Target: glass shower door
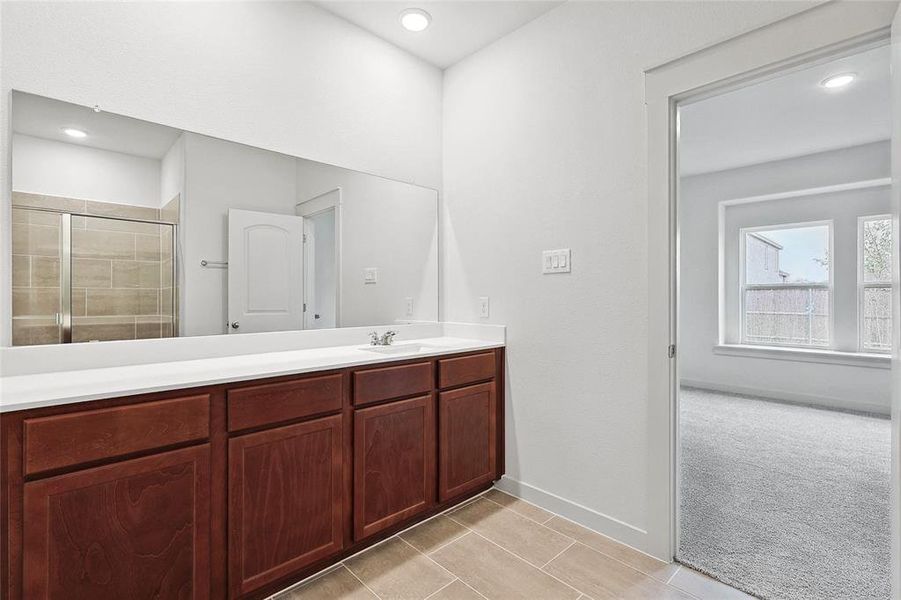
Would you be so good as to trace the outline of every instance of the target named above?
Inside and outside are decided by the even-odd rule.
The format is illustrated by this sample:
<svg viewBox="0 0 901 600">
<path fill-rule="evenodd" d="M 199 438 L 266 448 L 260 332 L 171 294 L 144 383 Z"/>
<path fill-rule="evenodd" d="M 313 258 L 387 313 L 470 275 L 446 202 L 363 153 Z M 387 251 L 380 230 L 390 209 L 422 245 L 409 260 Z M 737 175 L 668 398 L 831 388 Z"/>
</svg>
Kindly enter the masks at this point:
<svg viewBox="0 0 901 600">
<path fill-rule="evenodd" d="M 98 217 L 27 208 L 13 208 L 13 346 L 170 337 L 177 335 L 176 312 L 175 225 L 115 217 Z"/>
<path fill-rule="evenodd" d="M 34 209 L 14 208 L 12 214 L 12 344 L 16 346 L 60 343 L 66 341 L 64 333 L 64 306 L 67 299 L 62 279 L 62 274 L 68 231 L 63 222 L 68 215 Z"/>
<path fill-rule="evenodd" d="M 174 329 L 174 294 L 173 225 L 107 217 L 72 216 L 72 342 L 159 338 L 172 336 Z"/>
</svg>

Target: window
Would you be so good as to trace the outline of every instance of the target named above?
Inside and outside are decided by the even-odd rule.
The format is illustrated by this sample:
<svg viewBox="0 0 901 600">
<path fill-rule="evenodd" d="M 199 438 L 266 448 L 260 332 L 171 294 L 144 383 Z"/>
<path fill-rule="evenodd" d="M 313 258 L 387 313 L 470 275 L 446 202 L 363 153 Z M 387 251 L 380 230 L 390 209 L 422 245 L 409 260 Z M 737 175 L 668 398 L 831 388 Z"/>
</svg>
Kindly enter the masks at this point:
<svg viewBox="0 0 901 600">
<path fill-rule="evenodd" d="M 860 321 L 859 328 L 860 350 L 864 352 L 890 352 L 892 345 L 892 291 L 891 286 L 892 260 L 892 244 L 891 219 L 887 215 L 859 217 L 858 242 L 858 298 Z"/>
<path fill-rule="evenodd" d="M 742 275 L 741 294 L 742 342 L 748 344 L 829 348 L 832 344 L 832 286 L 830 261 L 832 242 L 832 222 L 816 222 L 791 225 L 742 229 L 741 268 Z"/>
</svg>

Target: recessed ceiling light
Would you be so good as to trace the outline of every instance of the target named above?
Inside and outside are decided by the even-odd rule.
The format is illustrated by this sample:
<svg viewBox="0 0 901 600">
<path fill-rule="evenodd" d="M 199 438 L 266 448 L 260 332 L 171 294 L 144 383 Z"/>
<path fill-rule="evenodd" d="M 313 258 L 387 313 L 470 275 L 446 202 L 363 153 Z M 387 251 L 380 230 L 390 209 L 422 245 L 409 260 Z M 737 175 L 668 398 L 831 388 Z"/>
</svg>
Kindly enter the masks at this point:
<svg viewBox="0 0 901 600">
<path fill-rule="evenodd" d="M 853 82 L 856 77 L 855 73 L 846 73 L 830 76 L 819 83 L 823 88 L 830 89 L 835 89 L 844 87 Z"/>
<path fill-rule="evenodd" d="M 62 131 L 67 135 L 71 137 L 81 139 L 87 137 L 87 133 L 82 130 L 74 128 L 64 128 Z"/>
<path fill-rule="evenodd" d="M 400 24 L 407 30 L 413 32 L 420 32 L 424 30 L 430 25 L 431 17 L 426 11 L 416 8 L 410 8 L 403 11 L 400 15 Z"/>
</svg>

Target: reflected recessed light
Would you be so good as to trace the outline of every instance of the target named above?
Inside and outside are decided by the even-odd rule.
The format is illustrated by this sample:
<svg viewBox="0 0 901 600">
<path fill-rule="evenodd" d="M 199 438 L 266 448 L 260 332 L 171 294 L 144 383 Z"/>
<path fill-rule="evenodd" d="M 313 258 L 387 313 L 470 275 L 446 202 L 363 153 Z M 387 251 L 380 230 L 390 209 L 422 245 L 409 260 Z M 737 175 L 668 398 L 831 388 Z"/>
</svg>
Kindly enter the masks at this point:
<svg viewBox="0 0 901 600">
<path fill-rule="evenodd" d="M 844 87 L 853 82 L 856 77 L 855 73 L 845 73 L 843 74 L 833 75 L 820 82 L 820 84 L 823 88 L 830 89 L 834 89 Z"/>
<path fill-rule="evenodd" d="M 410 8 L 403 11 L 400 15 L 400 22 L 403 27 L 409 31 L 414 32 L 420 32 L 424 30 L 430 25 L 431 17 L 426 11 L 416 8 Z"/>
<path fill-rule="evenodd" d="M 79 139 L 87 137 L 87 133 L 82 130 L 74 128 L 64 128 L 62 131 L 67 135 L 74 138 L 79 138 Z"/>
</svg>

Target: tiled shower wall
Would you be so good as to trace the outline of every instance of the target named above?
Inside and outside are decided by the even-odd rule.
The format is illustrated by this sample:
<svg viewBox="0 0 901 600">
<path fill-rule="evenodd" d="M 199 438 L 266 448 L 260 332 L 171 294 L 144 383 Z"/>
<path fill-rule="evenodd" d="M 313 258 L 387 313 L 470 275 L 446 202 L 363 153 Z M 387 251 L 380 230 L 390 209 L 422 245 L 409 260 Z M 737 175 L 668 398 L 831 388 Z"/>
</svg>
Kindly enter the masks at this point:
<svg viewBox="0 0 901 600">
<path fill-rule="evenodd" d="M 48 208 L 94 216 L 72 216 L 72 286 L 73 342 L 169 337 L 174 334 L 175 289 L 172 273 L 172 230 L 171 226 L 100 218 L 106 216 L 152 220 L 177 219 L 179 198 L 175 198 L 162 209 L 72 199 L 13 192 L 13 345 L 23 345 L 60 342 L 60 334 L 53 315 L 60 310 L 60 233 L 59 216 L 52 213 L 21 210 L 26 207 Z"/>
</svg>

